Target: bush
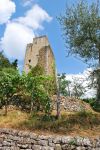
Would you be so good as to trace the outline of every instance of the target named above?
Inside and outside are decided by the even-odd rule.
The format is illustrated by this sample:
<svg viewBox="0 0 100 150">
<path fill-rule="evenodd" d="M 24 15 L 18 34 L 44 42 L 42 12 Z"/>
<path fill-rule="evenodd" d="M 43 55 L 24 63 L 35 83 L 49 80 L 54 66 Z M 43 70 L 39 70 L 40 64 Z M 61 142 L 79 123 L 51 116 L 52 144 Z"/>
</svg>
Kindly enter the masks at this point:
<svg viewBox="0 0 100 150">
<path fill-rule="evenodd" d="M 99 104 L 95 101 L 91 102 L 90 104 L 95 111 L 100 112 L 100 104 Z"/>
<path fill-rule="evenodd" d="M 90 105 L 95 111 L 100 112 L 100 104 L 97 103 L 95 99 L 96 98 L 92 98 L 90 99 L 83 99 L 83 101 L 89 103 Z"/>
<path fill-rule="evenodd" d="M 21 109 L 21 110 L 29 112 L 30 111 L 31 103 L 31 98 L 29 96 L 25 95 L 14 95 L 12 99 L 12 105 L 13 105 Z"/>
<path fill-rule="evenodd" d="M 95 98 L 88 98 L 86 99 L 82 99 L 83 101 L 90 104 L 94 101 L 95 101 Z"/>
</svg>

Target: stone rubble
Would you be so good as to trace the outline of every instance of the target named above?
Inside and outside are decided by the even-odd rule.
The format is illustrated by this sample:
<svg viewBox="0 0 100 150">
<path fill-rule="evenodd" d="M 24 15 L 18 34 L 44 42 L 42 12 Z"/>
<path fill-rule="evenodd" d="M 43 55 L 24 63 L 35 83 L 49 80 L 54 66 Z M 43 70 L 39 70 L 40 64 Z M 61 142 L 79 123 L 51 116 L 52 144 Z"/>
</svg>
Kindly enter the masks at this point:
<svg viewBox="0 0 100 150">
<path fill-rule="evenodd" d="M 83 101 L 79 99 L 77 99 L 73 97 L 68 97 L 60 96 L 60 108 L 63 112 L 63 110 L 69 112 L 77 112 L 85 110 L 92 110 L 90 106 L 90 105 Z M 56 105 L 58 104 L 56 104 L 57 98 L 57 97 L 55 94 L 52 98 L 52 104 L 54 111 L 56 109 Z"/>
<path fill-rule="evenodd" d="M 78 137 L 66 136 L 48 135 L 49 136 L 39 135 L 34 133 L 21 131 L 10 129 L 5 129 L 0 128 L 0 150 L 100 150 L 100 137 L 99 137 L 95 139 L 91 139 L 77 136 Z"/>
</svg>

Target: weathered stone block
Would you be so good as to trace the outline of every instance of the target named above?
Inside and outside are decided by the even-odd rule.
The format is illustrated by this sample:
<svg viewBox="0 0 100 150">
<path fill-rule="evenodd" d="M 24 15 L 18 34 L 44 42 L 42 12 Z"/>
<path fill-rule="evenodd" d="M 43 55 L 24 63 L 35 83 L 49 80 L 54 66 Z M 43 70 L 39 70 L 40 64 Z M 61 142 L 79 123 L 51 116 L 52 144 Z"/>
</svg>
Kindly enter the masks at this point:
<svg viewBox="0 0 100 150">
<path fill-rule="evenodd" d="M 38 143 L 38 145 L 47 146 L 48 145 L 48 141 L 46 140 L 39 140 Z"/>
<path fill-rule="evenodd" d="M 42 146 L 38 145 L 33 145 L 32 148 L 32 150 L 42 150 Z"/>
<path fill-rule="evenodd" d="M 55 146 L 55 150 L 62 150 L 61 145 L 60 144 L 56 144 Z"/>
<path fill-rule="evenodd" d="M 62 138 L 61 137 L 58 137 L 54 138 L 53 142 L 56 144 L 59 144 L 62 140 Z"/>
</svg>

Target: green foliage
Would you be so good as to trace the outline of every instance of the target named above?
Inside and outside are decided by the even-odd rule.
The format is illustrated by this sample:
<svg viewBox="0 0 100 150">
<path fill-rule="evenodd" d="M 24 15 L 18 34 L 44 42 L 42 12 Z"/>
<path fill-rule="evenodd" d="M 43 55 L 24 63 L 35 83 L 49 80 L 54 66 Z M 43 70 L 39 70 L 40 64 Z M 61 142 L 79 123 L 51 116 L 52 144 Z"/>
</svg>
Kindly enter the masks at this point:
<svg viewBox="0 0 100 150">
<path fill-rule="evenodd" d="M 91 104 L 91 103 L 95 101 L 95 98 L 89 98 L 85 99 L 81 99 L 87 103 Z"/>
<path fill-rule="evenodd" d="M 31 70 L 31 72 L 27 75 L 24 73 L 23 72 L 21 76 L 18 72 L 18 71 L 13 68 L 3 68 L 0 72 L 0 92 L 1 106 L 4 105 L 5 107 L 5 114 L 7 114 L 7 108 L 9 104 L 12 104 L 17 106 L 21 108 L 22 109 L 27 110 L 31 109 L 31 112 L 36 111 L 42 111 L 46 114 L 49 115 L 51 110 L 51 102 L 50 97 L 52 93 L 52 77 L 42 75 L 42 69 L 38 68 L 38 66 Z M 41 70 L 38 71 L 37 68 Z M 37 72 L 35 72 L 36 70 Z"/>
<path fill-rule="evenodd" d="M 100 14 L 99 3 L 92 3 L 90 6 L 85 0 L 81 0 L 77 5 L 73 5 L 73 6 L 69 8 L 67 6 L 65 15 L 60 17 L 59 20 L 61 24 L 66 45 L 68 55 L 74 55 L 81 58 L 86 62 L 87 62 L 95 67 L 99 67 L 95 69 L 97 69 L 100 68 Z M 98 74 L 97 81 L 97 101 L 99 105 L 100 103 L 100 77 Z"/>
<path fill-rule="evenodd" d="M 84 95 L 85 91 L 86 93 L 85 87 L 82 86 L 84 85 L 82 85 L 84 81 L 85 80 L 83 80 L 79 78 L 75 78 L 74 76 L 73 81 L 72 90 L 71 95 L 77 98 L 79 98 Z"/>
<path fill-rule="evenodd" d="M 11 103 L 11 99 L 14 94 L 15 92 L 16 94 L 16 90 L 19 78 L 19 74 L 17 70 L 15 70 L 12 68 L 3 68 L 1 72 L 0 70 L 0 97 L 3 102 L 4 100 L 5 109 L 5 113 L 7 116 L 7 106 Z"/>
<path fill-rule="evenodd" d="M 84 110 L 79 112 L 78 111 L 77 115 L 82 118 L 85 118 L 90 117 L 91 118 L 93 114 L 91 113 L 93 112 L 89 112 Z"/>
<path fill-rule="evenodd" d="M 90 104 L 93 109 L 98 112 L 100 112 L 100 105 L 97 103 L 95 98 L 90 98 L 92 99 L 84 99 L 82 100 Z"/>
<path fill-rule="evenodd" d="M 0 70 L 2 70 L 4 68 L 12 68 L 17 69 L 18 65 L 17 67 L 18 63 L 18 60 L 17 59 L 15 60 L 11 63 L 7 57 L 6 59 L 6 56 L 2 53 L 4 52 L 0 52 Z"/>
<path fill-rule="evenodd" d="M 40 131 L 40 130 L 44 131 L 48 131 L 48 130 L 52 132 L 64 134 L 68 133 L 67 134 L 71 133 L 71 134 L 75 131 L 76 131 L 80 134 L 82 132 L 84 132 L 86 135 L 86 129 L 88 133 L 93 133 L 90 131 L 96 131 L 96 133 L 99 132 L 100 119 L 100 115 L 96 113 L 82 111 L 82 112 L 66 114 L 62 115 L 61 116 L 58 120 L 54 117 L 56 116 L 49 116 L 49 118 L 45 116 L 42 115 L 44 114 L 38 114 L 34 115 L 27 120 L 21 124 L 21 127 L 30 129 L 35 130 L 35 129 Z M 71 141 L 70 145 L 71 143 L 75 144 L 75 143 Z"/>
<path fill-rule="evenodd" d="M 100 104 L 99 104 L 95 101 L 91 103 L 92 108 L 96 111 L 99 112 L 100 112 Z"/>
<path fill-rule="evenodd" d="M 85 61 L 92 60 L 90 59 L 98 60 L 100 45 L 99 47 L 100 33 L 99 35 L 100 29 L 100 17 L 99 6 L 97 7 L 98 6 L 94 3 L 92 3 L 89 7 L 88 4 L 85 2 L 87 1 L 82 0 L 80 3 L 75 6 L 74 5 L 70 8 L 66 8 L 66 14 L 60 18 L 60 20 L 64 33 L 65 40 L 66 44 L 70 45 L 70 49 L 69 49 L 68 53 L 73 54 L 80 56 L 80 57 L 85 59 Z"/>
<path fill-rule="evenodd" d="M 20 80 L 19 85 L 17 89 L 18 89 L 18 94 L 21 96 L 20 99 L 26 99 L 26 97 L 29 97 L 29 107 L 27 108 L 30 108 L 31 113 L 37 111 L 43 111 L 46 113 L 44 114 L 49 114 L 51 109 L 51 102 L 50 97 L 52 93 L 52 77 L 48 76 L 46 76 L 44 75 L 42 67 L 41 67 L 37 65 L 36 67 L 32 68 L 30 72 L 26 75 L 24 72 L 20 78 Z M 19 100 L 17 104 L 19 105 Z M 27 102 L 26 100 L 26 104 L 27 106 Z"/>
<path fill-rule="evenodd" d="M 49 97 L 50 95 L 49 96 L 50 92 L 47 90 L 51 89 L 48 87 L 51 86 L 47 83 L 50 83 L 51 80 L 52 79 L 46 76 L 41 75 L 37 76 L 33 76 L 33 74 L 28 74 L 26 80 L 26 87 L 28 91 L 31 98 L 31 110 L 32 112 L 35 108 L 37 111 L 42 110 L 43 112 L 43 109 L 45 113 L 49 114 L 51 106 L 50 108 L 50 102 L 51 102 Z"/>
<path fill-rule="evenodd" d="M 6 63 L 2 63 L 5 64 L 0 68 L 2 68 L 0 71 L 0 107 L 5 106 L 5 114 L 7 114 L 7 109 L 9 104 L 15 105 L 19 107 L 24 110 L 31 110 L 31 112 L 39 111 L 43 111 L 47 117 L 50 115 L 51 111 L 51 101 L 50 96 L 51 96 L 53 92 L 53 88 L 52 84 L 53 82 L 53 78 L 49 76 L 45 76 L 42 67 L 41 67 L 37 65 L 36 67 L 32 68 L 30 72 L 26 75 L 23 71 L 22 75 L 19 74 L 17 70 L 17 60 L 15 60 L 11 65 L 9 61 L 9 60 L 4 57 L 1 52 L 3 60 L 6 60 Z M 3 62 L 2 60 L 1 62 Z M 11 67 L 8 67 L 9 66 Z"/>
<path fill-rule="evenodd" d="M 11 64 L 9 60 L 7 60 L 9 59 L 5 57 L 3 53 L 4 52 L 0 52 L 0 70 L 3 68 L 7 67 L 11 67 Z"/>
<path fill-rule="evenodd" d="M 12 68 L 13 66 L 16 70 L 18 66 L 18 60 L 16 58 L 12 63 Z"/>
<path fill-rule="evenodd" d="M 37 65 L 33 68 L 32 69 L 30 65 L 31 72 L 30 70 L 29 74 L 31 74 L 34 76 L 37 76 L 45 74 L 44 73 L 44 69 L 39 65 Z"/>
<path fill-rule="evenodd" d="M 59 90 L 60 94 L 64 96 L 66 96 L 70 95 L 69 86 L 69 85 L 71 82 L 67 80 L 66 81 L 66 77 L 64 73 L 60 74 L 62 75 L 58 74 Z"/>
</svg>

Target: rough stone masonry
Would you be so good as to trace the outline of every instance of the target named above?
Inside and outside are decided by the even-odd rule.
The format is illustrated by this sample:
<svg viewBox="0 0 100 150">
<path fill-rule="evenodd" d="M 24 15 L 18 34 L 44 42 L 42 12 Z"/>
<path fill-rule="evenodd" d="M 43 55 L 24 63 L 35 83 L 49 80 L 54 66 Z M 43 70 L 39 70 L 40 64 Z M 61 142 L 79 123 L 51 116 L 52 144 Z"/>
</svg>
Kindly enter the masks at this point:
<svg viewBox="0 0 100 150">
<path fill-rule="evenodd" d="M 96 138 L 97 139 L 92 139 L 81 137 L 62 136 L 50 135 L 46 136 L 42 135 L 38 135 L 34 133 L 30 132 L 26 131 L 28 132 L 21 131 L 10 129 L 4 129 L 0 128 L 0 150 L 100 150 L 100 137 Z"/>
<path fill-rule="evenodd" d="M 36 65 L 40 65 L 43 68 L 46 75 L 50 75 L 51 76 L 55 75 L 55 60 L 54 55 L 49 42 L 47 36 L 43 36 L 39 37 L 33 38 L 33 43 L 27 44 L 26 52 L 25 56 L 24 65 L 24 69 L 25 73 L 28 73 L 30 70 L 30 65 L 33 69 Z"/>
</svg>

